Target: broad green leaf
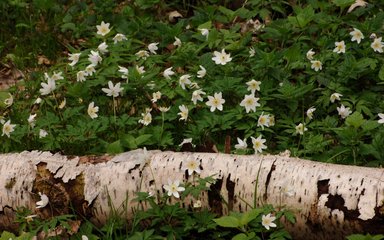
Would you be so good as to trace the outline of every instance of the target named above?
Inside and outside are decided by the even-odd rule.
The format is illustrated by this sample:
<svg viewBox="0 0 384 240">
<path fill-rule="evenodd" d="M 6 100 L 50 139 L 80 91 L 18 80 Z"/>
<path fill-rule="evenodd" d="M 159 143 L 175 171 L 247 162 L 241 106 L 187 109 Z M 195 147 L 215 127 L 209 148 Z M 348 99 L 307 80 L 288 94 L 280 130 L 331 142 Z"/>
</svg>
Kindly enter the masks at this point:
<svg viewBox="0 0 384 240">
<path fill-rule="evenodd" d="M 243 233 L 240 233 L 236 235 L 231 239 L 234 240 L 248 240 L 249 239 L 247 235 Z"/>
<path fill-rule="evenodd" d="M 224 216 L 213 220 L 218 224 L 218 225 L 222 227 L 235 228 L 240 227 L 241 225 L 238 218 L 237 218 L 233 216 Z"/>
<path fill-rule="evenodd" d="M 121 145 L 120 140 L 118 140 L 114 142 L 107 145 L 107 153 L 111 154 L 115 154 L 122 153 L 124 150 L 122 146 Z"/>
<path fill-rule="evenodd" d="M 240 224 L 243 226 L 248 224 L 250 222 L 258 217 L 263 211 L 262 209 L 258 209 L 256 208 L 243 214 L 240 220 Z"/>
<path fill-rule="evenodd" d="M 365 121 L 363 115 L 359 112 L 354 112 L 353 114 L 347 117 L 345 122 L 346 122 L 347 125 L 352 126 L 356 128 L 359 128 Z"/>
<path fill-rule="evenodd" d="M 354 0 L 333 0 L 332 2 L 337 6 L 343 8 L 347 7 L 354 3 L 356 1 Z"/>
</svg>

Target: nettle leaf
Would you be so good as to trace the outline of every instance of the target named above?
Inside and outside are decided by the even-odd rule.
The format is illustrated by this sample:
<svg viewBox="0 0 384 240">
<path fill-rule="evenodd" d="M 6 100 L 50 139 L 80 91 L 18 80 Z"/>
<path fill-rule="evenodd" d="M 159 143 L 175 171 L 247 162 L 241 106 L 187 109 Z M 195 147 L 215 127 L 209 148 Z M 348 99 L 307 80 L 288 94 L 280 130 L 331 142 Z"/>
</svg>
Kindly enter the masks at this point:
<svg viewBox="0 0 384 240">
<path fill-rule="evenodd" d="M 215 219 L 213 219 L 219 226 L 224 227 L 232 228 L 236 228 L 241 226 L 239 219 L 233 216 L 225 216 Z"/>
<path fill-rule="evenodd" d="M 363 115 L 359 112 L 354 112 L 354 113 L 346 118 L 346 121 L 345 121 L 348 126 L 352 126 L 356 128 L 359 128 L 365 121 Z"/>
</svg>

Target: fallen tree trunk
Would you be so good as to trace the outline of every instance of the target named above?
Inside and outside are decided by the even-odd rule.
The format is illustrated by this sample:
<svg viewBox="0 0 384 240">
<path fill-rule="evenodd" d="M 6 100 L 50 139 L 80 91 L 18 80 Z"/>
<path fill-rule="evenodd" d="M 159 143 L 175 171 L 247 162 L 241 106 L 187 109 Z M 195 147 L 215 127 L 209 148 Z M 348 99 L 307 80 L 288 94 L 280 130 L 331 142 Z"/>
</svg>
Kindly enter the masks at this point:
<svg viewBox="0 0 384 240">
<path fill-rule="evenodd" d="M 249 155 L 245 156 L 205 153 L 182 153 L 153 151 L 145 152 L 139 149 L 115 156 L 89 157 L 70 157 L 44 152 L 25 152 L 17 154 L 0 154 L 0 230 L 11 230 L 15 228 L 14 220 L 16 207 L 24 206 L 33 210 L 38 199 L 38 191 L 47 194 L 50 200 L 50 209 L 39 210 L 41 215 L 64 214 L 69 212 L 71 203 L 80 212 L 89 217 L 97 224 L 103 224 L 108 217 L 111 209 L 108 202 L 109 196 L 114 206 L 128 205 L 128 220 L 137 203 L 131 201 L 137 191 L 163 191 L 162 185 L 167 183 L 168 178 L 186 180 L 186 173 L 182 169 L 183 161 L 193 158 L 199 161 L 202 170 L 200 176 L 205 177 L 214 175 L 218 182 L 210 187 L 219 191 L 221 196 L 214 196 L 205 193 L 201 200 L 203 207 L 214 208 L 222 214 L 226 214 L 230 211 L 246 211 L 250 209 L 244 201 L 253 203 L 255 184 L 257 184 L 257 199 L 259 203 L 277 205 L 283 204 L 295 213 L 297 224 L 286 226 L 295 239 L 342 239 L 352 233 L 384 233 L 384 173 L 383 169 L 328 164 L 292 158 L 288 154 L 274 155 Z M 288 185 L 293 191 L 293 196 L 289 197 L 281 194 Z M 221 197 L 229 204 L 216 204 L 221 202 Z"/>
</svg>

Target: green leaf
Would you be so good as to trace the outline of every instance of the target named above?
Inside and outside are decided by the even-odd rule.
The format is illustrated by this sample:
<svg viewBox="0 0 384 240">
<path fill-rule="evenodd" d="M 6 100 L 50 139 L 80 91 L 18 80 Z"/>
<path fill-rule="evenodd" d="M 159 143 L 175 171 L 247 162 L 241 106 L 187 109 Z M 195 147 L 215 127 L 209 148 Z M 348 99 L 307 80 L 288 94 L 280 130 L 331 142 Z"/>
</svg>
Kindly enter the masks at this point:
<svg viewBox="0 0 384 240">
<path fill-rule="evenodd" d="M 240 224 L 243 226 L 248 224 L 250 222 L 258 217 L 263 211 L 262 209 L 258 209 L 256 208 L 243 214 L 240 220 Z"/>
<path fill-rule="evenodd" d="M 337 6 L 343 8 L 350 6 L 351 4 L 355 2 L 355 0 L 333 0 L 332 2 Z"/>
<path fill-rule="evenodd" d="M 236 235 L 231 239 L 234 240 L 248 240 L 249 239 L 247 235 L 243 233 L 240 233 Z"/>
<path fill-rule="evenodd" d="M 240 220 L 233 216 L 225 216 L 215 219 L 213 219 L 218 225 L 222 227 L 235 228 L 240 227 L 241 225 L 239 221 Z"/>
<path fill-rule="evenodd" d="M 347 117 L 345 122 L 346 122 L 347 125 L 352 126 L 356 128 L 359 128 L 365 121 L 363 115 L 359 112 L 354 112 L 353 114 Z"/>
<path fill-rule="evenodd" d="M 112 143 L 108 144 L 107 149 L 107 153 L 111 154 L 115 154 L 122 153 L 124 150 L 122 146 L 121 145 L 120 140 L 118 140 Z"/>
<path fill-rule="evenodd" d="M 380 69 L 378 76 L 380 80 L 384 81 L 384 63 Z"/>
</svg>

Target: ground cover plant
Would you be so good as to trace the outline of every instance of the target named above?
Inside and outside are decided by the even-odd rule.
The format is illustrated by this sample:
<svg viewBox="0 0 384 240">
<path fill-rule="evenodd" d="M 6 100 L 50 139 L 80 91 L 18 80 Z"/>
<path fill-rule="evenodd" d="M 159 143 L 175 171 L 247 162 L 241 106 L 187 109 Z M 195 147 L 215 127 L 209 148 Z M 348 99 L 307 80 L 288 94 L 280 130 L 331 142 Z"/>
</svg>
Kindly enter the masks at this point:
<svg viewBox="0 0 384 240">
<path fill-rule="evenodd" d="M 10 152 L 37 149 L 73 155 L 117 153 L 141 147 L 166 150 L 215 151 L 242 154 L 276 153 L 289 149 L 294 156 L 326 162 L 377 166 L 383 165 L 384 121 L 383 87 L 384 79 L 383 50 L 383 3 L 354 4 L 353 0 L 283 2 L 279 1 L 245 1 L 236 7 L 213 1 L 194 4 L 174 2 L 169 4 L 155 1 L 136 1 L 132 4 L 110 1 L 81 5 L 75 4 L 65 12 L 66 19 L 55 21 L 62 34 L 88 38 L 75 44 L 70 40 L 64 44 L 70 54 L 43 72 L 34 72 L 18 85 L 0 94 L 0 114 L 2 129 L 0 152 Z M 41 11 L 50 12 L 52 8 L 43 9 L 44 1 L 34 1 Z M 90 8 L 98 10 L 83 17 L 78 16 Z M 57 11 L 63 10 L 53 1 Z M 29 29 L 36 25 L 32 19 Z M 28 26 L 20 25 L 19 30 Z"/>
</svg>

